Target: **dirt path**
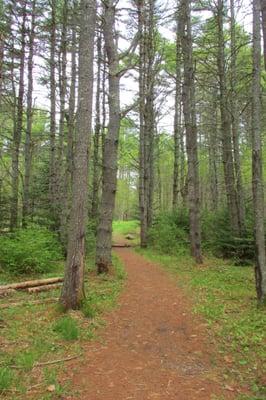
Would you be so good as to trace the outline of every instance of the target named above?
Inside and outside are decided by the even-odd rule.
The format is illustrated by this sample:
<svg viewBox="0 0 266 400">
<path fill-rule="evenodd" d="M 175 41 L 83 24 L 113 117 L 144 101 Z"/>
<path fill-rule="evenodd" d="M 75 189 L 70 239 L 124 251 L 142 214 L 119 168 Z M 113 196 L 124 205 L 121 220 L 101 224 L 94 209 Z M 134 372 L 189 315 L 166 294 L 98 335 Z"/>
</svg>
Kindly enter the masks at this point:
<svg viewBox="0 0 266 400">
<path fill-rule="evenodd" d="M 206 324 L 192 314 L 189 302 L 166 272 L 129 249 L 117 249 L 117 253 L 125 264 L 128 275 L 126 286 L 120 298 L 119 307 L 107 316 L 107 324 L 101 336 L 101 341 L 90 344 L 86 351 L 84 364 L 72 364 L 71 373 L 74 387 L 78 394 L 70 399 L 103 400 L 125 400 L 129 399 L 140 400 L 156 399 L 165 400 L 210 400 L 223 395 L 223 399 L 236 399 L 236 393 L 225 388 L 220 369 L 214 365 L 215 359 L 215 346 L 208 341 L 206 333 Z"/>
</svg>

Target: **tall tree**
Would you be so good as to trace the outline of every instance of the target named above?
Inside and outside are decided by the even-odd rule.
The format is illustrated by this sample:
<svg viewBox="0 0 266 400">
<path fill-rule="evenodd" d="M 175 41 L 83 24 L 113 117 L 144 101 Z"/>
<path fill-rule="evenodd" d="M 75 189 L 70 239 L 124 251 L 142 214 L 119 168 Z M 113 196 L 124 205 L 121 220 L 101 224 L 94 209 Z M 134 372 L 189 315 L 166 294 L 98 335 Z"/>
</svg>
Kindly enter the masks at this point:
<svg viewBox="0 0 266 400">
<path fill-rule="evenodd" d="M 224 0 L 218 0 L 217 7 L 216 17 L 218 33 L 218 43 L 217 62 L 219 82 L 220 103 L 221 125 L 222 147 L 225 186 L 230 217 L 232 228 L 236 234 L 240 234 L 240 227 L 237 206 L 237 199 L 235 185 L 235 180 L 232 143 L 231 130 L 231 126 L 228 103 L 228 92 L 226 75 L 225 64 L 225 49 L 224 26 Z"/>
<path fill-rule="evenodd" d="M 154 172 L 154 144 L 155 122 L 155 79 L 157 66 L 155 60 L 156 53 L 155 44 L 155 0 L 138 0 L 137 4 L 138 14 L 139 48 L 139 112 L 140 134 L 139 166 L 140 170 L 139 175 L 139 201 L 141 228 L 141 247 L 146 247 L 148 238 L 148 228 L 152 225 L 153 211 Z"/>
<path fill-rule="evenodd" d="M 64 282 L 61 294 L 60 301 L 65 309 L 75 309 L 79 307 L 84 297 L 85 246 L 85 233 L 87 218 L 88 176 L 88 164 L 89 146 L 91 134 L 92 114 L 93 84 L 93 67 L 96 6 L 95 0 L 82 0 L 80 8 L 79 71 L 78 104 L 76 141 L 75 145 L 74 156 L 73 189 L 70 219 L 68 239 L 67 255 Z"/>
<path fill-rule="evenodd" d="M 99 199 L 100 170 L 100 162 L 99 158 L 100 154 L 99 150 L 101 133 L 101 111 L 100 107 L 101 93 L 101 81 L 102 55 L 102 32 L 99 28 L 97 39 L 97 85 L 96 89 L 95 110 L 96 115 L 95 118 L 95 124 L 93 142 L 93 174 L 92 191 L 91 214 L 92 218 L 96 217 L 98 213 Z"/>
<path fill-rule="evenodd" d="M 252 167 L 253 189 L 254 216 L 255 226 L 254 230 L 255 236 L 256 257 L 255 272 L 256 286 L 258 302 L 261 304 L 266 304 L 266 260 L 265 247 L 264 206 L 264 189 L 263 184 L 262 161 L 261 128 L 261 46 L 260 23 L 260 0 L 253 0 L 253 66 L 252 89 Z"/>
<path fill-rule="evenodd" d="M 186 143 L 188 162 L 188 199 L 190 230 L 190 238 L 191 252 L 197 263 L 202 263 L 201 246 L 200 211 L 199 184 L 198 158 L 197 141 L 196 111 L 195 108 L 195 95 L 194 72 L 192 46 L 191 19 L 191 5 L 190 1 L 182 0 L 180 4 L 180 19 L 182 36 L 181 38 L 181 42 L 183 57 L 184 71 L 183 94 L 182 92 L 184 118 L 186 133 Z"/>
<path fill-rule="evenodd" d="M 28 71 L 27 103 L 26 118 L 25 146 L 24 150 L 25 164 L 24 184 L 23 197 L 22 222 L 23 226 L 26 226 L 27 218 L 29 214 L 30 190 L 31 165 L 32 163 L 32 121 L 33 117 L 32 113 L 33 99 L 33 68 L 34 64 L 33 61 L 35 44 L 36 28 L 36 2 L 37 1 L 33 0 L 31 4 L 31 24 L 29 36 L 29 42 Z"/>
<path fill-rule="evenodd" d="M 27 2 L 23 0 L 21 7 L 23 7 L 19 11 L 21 20 L 20 33 L 20 44 L 21 44 L 19 60 L 19 86 L 17 104 L 17 111 L 16 122 L 14 125 L 13 137 L 12 162 L 12 190 L 11 205 L 10 228 L 11 230 L 15 229 L 18 225 L 18 212 L 19 190 L 19 158 L 21 139 L 22 135 L 23 121 L 23 103 L 25 87 L 24 86 L 25 61 L 26 41 L 26 29 L 27 7 Z"/>
<path fill-rule="evenodd" d="M 50 29 L 50 56 L 49 60 L 50 74 L 50 160 L 49 165 L 50 163 L 49 191 L 49 195 L 52 212 L 53 219 L 56 220 L 57 211 L 56 206 L 56 39 L 56 0 L 51 0 L 51 6 Z"/>
<path fill-rule="evenodd" d="M 96 262 L 98 273 L 108 272 L 109 267 L 111 264 L 112 233 L 112 224 L 115 201 L 115 197 L 117 186 L 117 167 L 118 147 L 120 123 L 120 87 L 119 60 L 117 39 L 117 35 L 115 29 L 115 20 L 116 0 L 107 0 L 104 5 L 103 28 L 109 74 L 108 78 L 109 86 L 109 95 L 108 99 L 109 111 L 109 118 L 108 131 L 105 139 L 103 161 L 103 175 L 102 196 L 100 210 L 99 223 L 97 233 Z"/>
<path fill-rule="evenodd" d="M 237 96 L 236 90 L 237 76 L 237 69 L 236 63 L 237 55 L 236 32 L 235 8 L 235 4 L 234 0 L 230 0 L 230 34 L 231 38 L 230 49 L 231 54 L 230 77 L 230 104 L 231 122 L 232 136 L 233 146 L 234 164 L 236 184 L 236 199 L 237 205 L 238 219 L 239 233 L 243 234 L 245 227 L 245 211 L 243 191 L 242 176 L 241 164 L 240 160 L 239 137 L 239 115 L 236 98 Z"/>
<path fill-rule="evenodd" d="M 173 209 L 177 208 L 178 200 L 179 188 L 180 158 L 180 149 L 181 125 L 181 82 L 181 43 L 180 41 L 182 32 L 180 32 L 181 25 L 179 22 L 179 17 L 177 12 L 176 15 L 176 62 L 175 85 L 175 98 L 174 121 L 174 159 L 173 182 Z"/>
</svg>

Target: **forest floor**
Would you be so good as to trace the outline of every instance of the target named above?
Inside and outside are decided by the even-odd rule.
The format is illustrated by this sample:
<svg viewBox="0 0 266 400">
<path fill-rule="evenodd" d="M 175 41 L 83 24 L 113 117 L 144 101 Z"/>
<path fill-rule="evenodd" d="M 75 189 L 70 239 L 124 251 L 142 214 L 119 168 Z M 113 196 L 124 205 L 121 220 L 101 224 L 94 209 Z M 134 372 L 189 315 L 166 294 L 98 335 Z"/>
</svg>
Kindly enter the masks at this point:
<svg viewBox="0 0 266 400">
<path fill-rule="evenodd" d="M 191 303 L 181 288 L 176 285 L 176 281 L 165 271 L 155 263 L 148 261 L 141 255 L 128 248 L 123 248 L 115 251 L 125 266 L 127 275 L 127 281 L 119 300 L 119 306 L 106 316 L 106 327 L 100 335 L 101 339 L 90 344 L 85 351 L 82 363 L 73 361 L 69 367 L 67 376 L 72 382 L 71 386 L 76 390 L 75 395 L 66 397 L 66 399 L 103 400 L 121 400 L 132 399 L 139 400 L 158 399 L 180 400 L 237 399 L 242 390 L 233 380 L 224 377 L 224 361 L 220 356 L 214 338 L 209 335 L 207 322 L 193 313 Z"/>
</svg>

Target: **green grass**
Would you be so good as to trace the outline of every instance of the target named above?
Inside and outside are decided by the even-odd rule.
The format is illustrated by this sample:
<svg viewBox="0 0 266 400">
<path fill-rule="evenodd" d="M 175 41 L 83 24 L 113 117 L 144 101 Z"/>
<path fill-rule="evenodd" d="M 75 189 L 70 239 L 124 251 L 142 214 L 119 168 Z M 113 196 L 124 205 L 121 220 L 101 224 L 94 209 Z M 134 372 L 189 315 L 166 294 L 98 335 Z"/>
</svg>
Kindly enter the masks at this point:
<svg viewBox="0 0 266 400">
<path fill-rule="evenodd" d="M 5 400 L 21 400 L 27 398 L 29 388 L 37 386 L 38 390 L 29 396 L 33 400 L 51 400 L 61 398 L 63 394 L 71 392 L 71 388 L 63 386 L 59 383 L 57 376 L 68 366 L 61 362 L 55 365 L 38 367 L 38 374 L 33 366 L 39 363 L 44 363 L 52 360 L 63 359 L 70 356 L 82 356 L 83 347 L 88 341 L 97 337 L 99 329 L 105 325 L 101 314 L 115 306 L 124 282 L 125 274 L 122 263 L 114 256 L 112 273 L 108 276 L 97 276 L 93 270 L 92 262 L 88 264 L 89 272 L 86 282 L 86 292 L 87 296 L 81 311 L 64 314 L 57 303 L 41 304 L 36 305 L 30 304 L 31 300 L 55 297 L 59 296 L 59 290 L 32 295 L 22 292 L 15 293 L 12 297 L 0 299 L 0 304 L 11 302 L 29 302 L 22 306 L 11 306 L 0 310 L 0 326 L 1 330 L 0 345 L 0 398 L 3 392 Z M 52 393 L 47 392 L 47 387 L 53 383 L 55 389 Z M 56 273 L 62 272 L 62 265 L 57 268 Z M 4 276 L 10 282 L 11 277 Z"/>
<path fill-rule="evenodd" d="M 248 386 L 252 393 L 251 397 L 241 397 L 250 400 L 266 400 L 265 376 L 266 372 L 266 311 L 257 307 L 254 283 L 254 273 L 252 267 L 236 267 L 225 261 L 212 258 L 206 259 L 203 266 L 197 266 L 190 256 L 181 256 L 177 258 L 165 255 L 156 254 L 152 249 L 138 251 L 149 259 L 159 263 L 174 275 L 177 282 L 189 295 L 194 301 L 194 311 L 204 316 L 210 327 L 210 331 L 215 337 L 218 342 L 220 355 L 225 361 L 225 376 L 229 379 L 234 378 L 244 386 Z"/>
<path fill-rule="evenodd" d="M 113 221 L 113 230 L 114 234 L 118 234 L 123 235 L 130 234 L 137 235 L 139 232 L 139 221 L 135 220 L 125 221 L 115 220 L 117 221 Z"/>
<path fill-rule="evenodd" d="M 69 341 L 73 340 L 77 340 L 79 336 L 79 329 L 77 323 L 70 315 L 66 315 L 61 318 L 62 319 L 57 320 L 54 326 L 54 331 L 59 334 L 62 338 L 63 339 Z"/>
<path fill-rule="evenodd" d="M 11 386 L 14 378 L 14 374 L 12 370 L 10 368 L 6 367 L 0 367 L 0 394 L 5 392 L 10 389 Z"/>
</svg>

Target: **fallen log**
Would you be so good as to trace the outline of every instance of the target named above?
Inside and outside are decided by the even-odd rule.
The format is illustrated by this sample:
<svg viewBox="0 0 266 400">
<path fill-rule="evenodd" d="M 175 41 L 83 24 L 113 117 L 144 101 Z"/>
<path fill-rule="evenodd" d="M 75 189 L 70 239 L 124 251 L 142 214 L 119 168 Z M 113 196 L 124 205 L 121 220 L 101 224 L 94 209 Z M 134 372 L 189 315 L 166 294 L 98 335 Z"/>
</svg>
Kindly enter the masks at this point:
<svg viewBox="0 0 266 400">
<path fill-rule="evenodd" d="M 56 302 L 58 301 L 58 298 L 49 298 L 47 299 L 43 299 L 39 300 L 31 301 L 12 302 L 3 304 L 0 304 L 0 309 L 10 308 L 12 307 L 32 305 L 45 304 Z"/>
<path fill-rule="evenodd" d="M 50 284 L 39 286 L 27 288 L 26 291 L 29 293 L 37 293 L 45 291 L 53 290 L 61 287 L 62 285 L 62 283 L 53 283 L 55 284 Z"/>
<path fill-rule="evenodd" d="M 17 289 L 15 290 L 25 289 L 31 287 L 33 287 L 47 285 L 60 282 L 63 282 L 63 278 L 61 277 L 57 277 L 55 278 L 42 279 L 38 280 L 26 281 L 22 282 L 9 284 L 0 286 L 0 292 L 10 289 Z"/>
<path fill-rule="evenodd" d="M 132 246 L 128 244 L 127 244 L 113 244 L 112 247 L 115 248 L 127 248 Z"/>
</svg>

